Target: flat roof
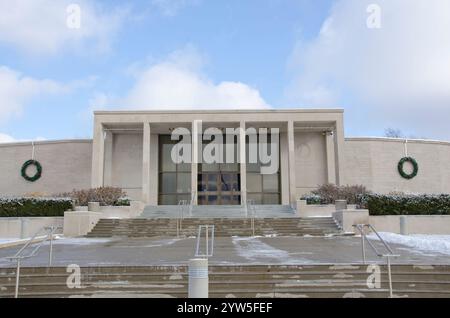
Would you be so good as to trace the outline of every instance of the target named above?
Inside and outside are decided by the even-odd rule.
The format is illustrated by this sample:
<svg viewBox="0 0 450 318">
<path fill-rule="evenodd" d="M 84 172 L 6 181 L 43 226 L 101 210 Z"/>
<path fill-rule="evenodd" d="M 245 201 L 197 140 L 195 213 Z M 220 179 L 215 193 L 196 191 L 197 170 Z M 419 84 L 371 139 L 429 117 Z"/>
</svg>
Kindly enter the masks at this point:
<svg viewBox="0 0 450 318">
<path fill-rule="evenodd" d="M 119 110 L 98 111 L 94 111 L 94 115 L 100 115 L 105 114 L 109 115 L 114 114 L 182 114 L 184 113 L 189 114 L 193 114 L 197 113 L 201 114 L 208 113 L 275 113 L 339 113 L 343 113 L 345 109 L 341 108 L 290 108 L 281 108 L 277 109 L 206 109 L 190 110 L 186 109 L 174 110 Z"/>
<path fill-rule="evenodd" d="M 46 140 L 34 141 L 34 145 L 59 144 L 57 143 L 90 143 L 94 140 L 92 139 L 87 138 L 85 139 L 66 139 Z M 11 142 L 4 142 L 0 143 L 0 147 L 17 146 L 31 146 L 33 143 L 33 141 L 15 141 Z"/>
</svg>

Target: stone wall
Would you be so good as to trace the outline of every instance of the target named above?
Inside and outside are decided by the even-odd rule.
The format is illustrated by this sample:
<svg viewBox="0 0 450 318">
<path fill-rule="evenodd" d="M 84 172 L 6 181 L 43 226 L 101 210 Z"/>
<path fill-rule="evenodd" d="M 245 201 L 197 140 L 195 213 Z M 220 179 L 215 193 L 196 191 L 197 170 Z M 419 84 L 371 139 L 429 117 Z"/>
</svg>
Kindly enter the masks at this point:
<svg viewBox="0 0 450 318">
<path fill-rule="evenodd" d="M 405 140 L 386 138 L 347 138 L 345 144 L 345 159 L 344 164 L 345 178 L 346 184 L 363 184 L 371 190 L 380 193 L 388 193 L 394 191 L 399 191 L 413 193 L 450 193 L 450 142 L 428 141 L 413 140 L 407 142 L 408 155 L 416 159 L 419 166 L 419 170 L 418 174 L 414 179 L 408 180 L 401 177 L 398 172 L 397 165 L 400 159 L 405 156 Z M 405 163 L 405 172 L 408 167 Z"/>
<path fill-rule="evenodd" d="M 31 143 L 12 143 L 0 144 L 0 196 L 20 196 L 35 193 L 42 193 L 48 195 L 64 192 L 68 192 L 74 189 L 90 188 L 92 160 L 92 140 L 62 140 L 60 141 L 47 141 L 35 142 L 35 159 L 41 163 L 42 167 L 42 177 L 35 182 L 29 182 L 22 178 L 21 173 L 21 167 L 27 160 L 31 159 L 32 153 L 32 147 Z"/>
<path fill-rule="evenodd" d="M 64 222 L 64 217 L 11 217 L 9 218 L 0 218 L 0 238 L 30 238 L 45 227 L 52 226 L 62 227 Z M 40 236 L 45 235 L 45 231 L 43 231 L 37 235 Z M 60 233 L 63 231 L 58 229 L 55 233 Z"/>
<path fill-rule="evenodd" d="M 344 179 L 346 184 L 363 184 L 374 192 L 387 193 L 393 191 L 401 191 L 415 193 L 450 193 L 450 142 L 422 141 L 408 141 L 408 154 L 417 159 L 419 166 L 419 172 L 416 178 L 410 180 L 402 179 L 397 170 L 398 161 L 405 155 L 404 140 L 384 138 L 347 138 L 344 145 Z M 35 150 L 36 158 L 43 166 L 42 178 L 34 183 L 26 181 L 21 177 L 20 170 L 23 163 L 31 158 L 31 143 L 22 143 L 0 144 L 0 196 L 20 196 L 37 192 L 49 195 L 78 189 L 89 188 L 91 184 L 92 154 L 92 140 L 67 140 L 65 141 L 48 141 L 36 142 Z M 142 184 L 142 136 L 138 134 L 116 134 L 110 151 L 112 160 L 109 164 L 105 161 L 105 184 L 121 187 L 135 200 L 141 200 Z M 297 196 L 307 193 L 327 181 L 326 152 L 325 137 L 320 133 L 303 133 L 296 133 L 296 176 Z M 153 156 L 152 177 L 154 196 L 157 196 L 157 156 Z M 288 199 L 288 194 L 285 190 L 288 184 L 287 171 L 282 169 L 282 191 L 284 204 Z M 286 148 L 282 146 L 281 155 L 286 156 Z M 151 153 L 156 154 L 157 144 Z M 282 157 L 282 167 L 287 165 Z"/>
<path fill-rule="evenodd" d="M 295 144 L 296 184 L 296 192 L 298 197 L 311 191 L 317 188 L 318 185 L 327 183 L 327 166 L 326 143 L 325 137 L 322 133 L 316 132 L 297 132 L 295 135 Z"/>
</svg>

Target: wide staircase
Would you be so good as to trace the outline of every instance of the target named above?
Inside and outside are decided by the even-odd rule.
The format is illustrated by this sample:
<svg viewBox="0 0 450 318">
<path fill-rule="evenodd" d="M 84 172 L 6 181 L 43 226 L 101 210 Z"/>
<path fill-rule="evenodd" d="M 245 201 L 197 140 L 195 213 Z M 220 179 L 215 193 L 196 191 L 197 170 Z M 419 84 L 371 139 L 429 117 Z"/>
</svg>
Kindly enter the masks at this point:
<svg viewBox="0 0 450 318">
<path fill-rule="evenodd" d="M 387 270 L 385 266 L 381 266 L 381 288 L 369 288 L 366 282 L 370 274 L 366 272 L 367 266 L 354 265 L 236 265 L 234 266 L 209 266 L 209 297 L 241 297 L 245 298 L 264 297 L 332 298 L 352 297 L 383 298 L 389 296 Z M 22 268 L 19 291 L 19 297 L 187 297 L 188 287 L 187 266 L 144 266 L 142 267 L 81 267 L 81 285 L 76 288 L 69 288 L 67 284 L 69 275 L 64 267 L 53 267 L 47 272 L 47 268 Z M 450 266 L 441 265 L 436 266 L 392 265 L 393 297 L 430 298 L 450 297 Z M 13 297 L 15 286 L 15 268 L 1 268 L 0 273 L 0 297 Z"/>
<path fill-rule="evenodd" d="M 115 236 L 132 238 L 155 237 L 161 236 L 166 237 L 184 236 L 188 237 L 197 235 L 199 225 L 215 225 L 215 237 L 248 236 L 319 236 L 339 235 L 341 232 L 332 218 L 255 218 L 252 225 L 252 219 L 236 218 L 188 218 L 181 220 L 166 218 L 154 219 L 139 218 L 137 219 L 101 219 L 86 237 L 115 237 Z"/>
<path fill-rule="evenodd" d="M 215 237 L 243 236 L 303 236 L 307 235 L 316 236 L 336 235 L 341 233 L 333 218 L 310 218 L 304 219 L 296 217 L 295 211 L 288 205 L 252 205 L 248 206 L 232 205 L 210 206 L 180 206 L 146 206 L 143 212 L 137 219 L 101 219 L 87 236 L 92 237 L 111 237 L 115 236 L 128 237 L 146 237 L 167 236 L 171 237 L 178 236 L 196 236 L 199 225 L 215 225 Z"/>
<path fill-rule="evenodd" d="M 254 212 L 255 216 L 259 218 L 283 218 L 296 217 L 295 212 L 291 206 L 287 205 L 252 205 L 251 207 L 247 207 L 239 205 L 195 205 L 190 208 L 186 205 L 182 211 L 183 206 L 145 206 L 143 213 L 138 217 L 141 218 L 151 219 L 158 218 L 179 218 L 182 213 L 183 218 L 246 218 Z"/>
</svg>

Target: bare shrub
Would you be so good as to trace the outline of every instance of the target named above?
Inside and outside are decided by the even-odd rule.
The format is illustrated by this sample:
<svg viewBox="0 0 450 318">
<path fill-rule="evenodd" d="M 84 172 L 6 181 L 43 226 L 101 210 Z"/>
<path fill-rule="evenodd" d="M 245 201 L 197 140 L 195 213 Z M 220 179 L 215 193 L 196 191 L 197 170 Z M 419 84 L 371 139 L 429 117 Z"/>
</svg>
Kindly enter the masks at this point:
<svg viewBox="0 0 450 318">
<path fill-rule="evenodd" d="M 59 194 L 58 197 L 68 197 L 72 198 L 77 206 L 87 206 L 89 202 L 99 202 L 103 206 L 107 206 L 122 205 L 126 197 L 126 193 L 122 189 L 114 187 L 101 187 L 97 188 L 78 190 L 73 190 L 72 192 Z"/>
</svg>

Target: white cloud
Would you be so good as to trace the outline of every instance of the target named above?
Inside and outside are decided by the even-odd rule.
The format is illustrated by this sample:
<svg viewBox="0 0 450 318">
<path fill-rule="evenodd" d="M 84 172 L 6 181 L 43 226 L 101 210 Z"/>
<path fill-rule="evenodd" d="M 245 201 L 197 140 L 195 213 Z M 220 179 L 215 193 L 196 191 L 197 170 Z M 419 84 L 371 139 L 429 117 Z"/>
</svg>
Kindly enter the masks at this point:
<svg viewBox="0 0 450 318">
<path fill-rule="evenodd" d="M 7 143 L 14 142 L 17 140 L 15 139 L 11 136 L 6 134 L 0 133 L 0 143 Z"/>
<path fill-rule="evenodd" d="M 338 0 L 333 7 L 318 36 L 309 43 L 299 42 L 293 52 L 288 67 L 295 77 L 285 93 L 288 101 L 313 106 L 342 106 L 347 100 L 355 101 L 354 109 L 363 108 L 373 119 L 372 124 L 382 125 L 383 120 L 405 127 L 423 135 L 450 137 L 447 121 L 450 115 L 450 0 Z M 369 15 L 366 11 L 368 5 L 376 2 L 381 8 L 381 29 L 367 29 L 366 21 Z"/>
<path fill-rule="evenodd" d="M 116 103 L 127 108 L 136 109 L 206 109 L 243 108 L 247 109 L 256 108 L 268 108 L 269 106 L 260 95 L 259 91 L 244 83 L 227 81 L 215 83 L 203 74 L 201 70 L 204 59 L 194 48 L 188 47 L 182 50 L 174 52 L 165 60 L 145 67 L 136 74 L 136 82 L 127 95 Z"/>
<path fill-rule="evenodd" d="M 0 143 L 8 143 L 17 142 L 42 141 L 46 140 L 46 138 L 42 137 L 37 137 L 32 140 L 26 139 L 17 139 L 7 134 L 1 133 L 0 134 Z"/>
<path fill-rule="evenodd" d="M 88 104 L 89 107 L 87 109 L 83 109 L 78 115 L 81 119 L 89 121 L 89 122 L 92 121 L 93 116 L 93 112 L 99 110 L 103 110 L 107 109 L 108 106 L 112 106 L 109 104 L 114 102 L 114 98 L 111 97 L 105 94 L 100 92 L 97 92 L 89 99 Z"/>
<path fill-rule="evenodd" d="M 79 0 L 75 1 L 67 0 L 30 0 L 0 0 L 0 42 L 12 45 L 27 53 L 52 54 L 62 51 L 79 50 L 90 48 L 100 51 L 104 51 L 108 49 L 112 39 L 122 23 L 127 13 L 127 9 L 116 8 L 108 11 L 91 0 Z M 69 28 L 66 23 L 70 13 L 66 12 L 67 6 L 72 3 L 79 4 L 81 11 L 80 29 Z"/>
<path fill-rule="evenodd" d="M 179 11 L 185 7 L 199 4 L 200 0 L 152 0 L 152 4 L 156 7 L 161 11 L 163 15 L 168 16 L 175 16 Z"/>
<path fill-rule="evenodd" d="M 21 114 L 24 106 L 30 99 L 47 94 L 58 94 L 67 92 L 70 88 L 69 86 L 61 84 L 55 81 L 47 79 L 37 79 L 25 76 L 23 74 L 4 66 L 0 66 L 0 121 L 5 121 L 11 116 L 17 115 Z"/>
</svg>

